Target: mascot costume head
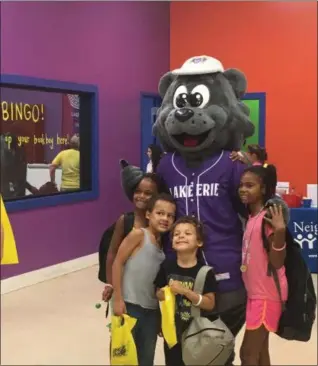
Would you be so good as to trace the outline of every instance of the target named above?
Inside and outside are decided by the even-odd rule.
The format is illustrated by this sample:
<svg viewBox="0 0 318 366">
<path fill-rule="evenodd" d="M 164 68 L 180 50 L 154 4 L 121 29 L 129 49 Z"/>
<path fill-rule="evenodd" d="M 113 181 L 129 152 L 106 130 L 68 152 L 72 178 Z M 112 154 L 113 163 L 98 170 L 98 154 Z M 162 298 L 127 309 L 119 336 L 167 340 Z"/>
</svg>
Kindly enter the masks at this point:
<svg viewBox="0 0 318 366">
<path fill-rule="evenodd" d="M 231 150 L 239 150 L 245 138 L 253 135 L 254 127 L 249 118 L 249 110 L 239 99 L 245 94 L 247 83 L 244 74 L 238 70 L 232 69 L 224 71 L 222 64 L 216 59 L 205 56 L 190 58 L 181 68 L 165 74 L 161 79 L 159 85 L 159 93 L 163 100 L 161 108 L 157 111 L 157 118 L 154 128 L 154 133 L 159 139 L 166 151 L 177 151 L 190 163 L 203 160 L 206 156 L 210 156 L 225 148 Z"/>
<path fill-rule="evenodd" d="M 225 70 L 219 60 L 208 56 L 191 57 L 181 67 L 164 75 L 159 82 L 159 92 L 163 100 L 157 114 L 157 118 L 153 128 L 154 135 L 158 138 L 166 153 L 160 162 L 156 172 L 163 180 L 166 186 L 174 197 L 177 205 L 177 217 L 188 215 L 196 217 L 203 223 L 205 230 L 205 238 L 203 250 L 203 256 L 206 263 L 214 268 L 220 294 L 217 298 L 217 307 L 222 317 L 235 336 L 243 325 L 245 320 L 245 291 L 242 279 L 242 218 L 246 216 L 246 208 L 241 204 L 237 194 L 241 176 L 247 166 L 239 161 L 232 161 L 230 155 L 233 150 L 240 150 L 245 139 L 253 135 L 254 127 L 249 117 L 249 110 L 241 99 L 246 92 L 247 80 L 241 71 L 234 69 Z M 128 165 L 122 169 L 122 184 L 127 197 L 135 185 L 132 175 L 136 173 L 136 168 L 132 168 Z M 170 250 L 171 244 L 166 243 L 167 255 L 173 255 Z"/>
</svg>

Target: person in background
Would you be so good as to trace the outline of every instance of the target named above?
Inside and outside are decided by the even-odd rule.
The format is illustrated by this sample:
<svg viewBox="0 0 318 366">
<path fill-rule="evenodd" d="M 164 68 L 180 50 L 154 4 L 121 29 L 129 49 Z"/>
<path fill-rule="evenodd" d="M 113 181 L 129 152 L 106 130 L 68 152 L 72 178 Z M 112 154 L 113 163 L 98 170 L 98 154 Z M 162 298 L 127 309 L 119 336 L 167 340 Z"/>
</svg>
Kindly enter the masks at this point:
<svg viewBox="0 0 318 366">
<path fill-rule="evenodd" d="M 49 169 L 51 182 L 55 185 L 55 172 L 57 168 L 61 167 L 62 171 L 62 179 L 60 191 L 65 192 L 77 190 L 80 188 L 80 154 L 79 150 L 80 144 L 80 139 L 78 135 L 75 135 L 71 137 L 69 148 L 60 152 L 54 159 L 51 164 Z"/>
<path fill-rule="evenodd" d="M 155 173 L 160 160 L 162 156 L 162 151 L 159 145 L 151 144 L 148 146 L 147 152 L 147 156 L 148 154 L 149 161 L 146 168 L 146 172 L 149 173 Z"/>
<path fill-rule="evenodd" d="M 251 144 L 253 145 L 248 145 L 246 153 L 241 151 L 233 151 L 231 155 L 230 156 L 233 161 L 238 160 L 250 166 L 259 165 L 264 165 L 266 162 L 268 158 L 267 154 L 266 149 L 256 144 Z"/>
<path fill-rule="evenodd" d="M 148 221 L 147 227 L 131 231 L 120 246 L 113 265 L 112 272 L 114 291 L 114 315 L 119 316 L 126 314 L 137 319 L 137 322 L 132 331 L 137 351 L 139 366 L 150 366 L 154 365 L 154 358 L 158 334 L 160 330 L 160 320 L 159 303 L 155 293 L 154 281 L 159 270 L 161 263 L 165 260 L 165 255 L 162 249 L 161 234 L 168 232 L 171 228 L 174 222 L 175 217 L 176 205 L 172 197 L 166 194 L 161 194 L 154 197 L 149 201 L 146 214 Z"/>
</svg>

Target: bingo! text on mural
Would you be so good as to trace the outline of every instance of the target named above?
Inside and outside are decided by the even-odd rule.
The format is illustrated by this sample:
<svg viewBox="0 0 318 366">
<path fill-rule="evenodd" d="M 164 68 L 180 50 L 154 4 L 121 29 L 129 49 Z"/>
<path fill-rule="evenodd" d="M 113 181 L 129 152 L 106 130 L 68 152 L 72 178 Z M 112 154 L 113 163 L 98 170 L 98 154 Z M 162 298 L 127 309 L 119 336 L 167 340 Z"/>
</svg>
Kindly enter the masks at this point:
<svg viewBox="0 0 318 366">
<path fill-rule="evenodd" d="M 31 104 L 19 102 L 12 103 L 14 102 L 1 101 L 1 113 L 2 121 L 7 122 L 12 122 L 29 121 L 34 123 L 38 123 L 40 121 L 44 121 L 44 104 Z M 24 136 L 17 136 L 18 146 L 25 144 L 33 143 L 34 145 L 38 144 L 45 145 L 49 145 L 49 149 L 53 149 L 55 145 L 65 145 L 69 144 L 69 134 L 65 137 L 59 136 L 57 133 L 55 137 L 48 136 L 45 132 L 40 135 Z M 12 141 L 12 136 L 6 136 L 5 139 L 8 145 L 9 149 Z"/>
</svg>

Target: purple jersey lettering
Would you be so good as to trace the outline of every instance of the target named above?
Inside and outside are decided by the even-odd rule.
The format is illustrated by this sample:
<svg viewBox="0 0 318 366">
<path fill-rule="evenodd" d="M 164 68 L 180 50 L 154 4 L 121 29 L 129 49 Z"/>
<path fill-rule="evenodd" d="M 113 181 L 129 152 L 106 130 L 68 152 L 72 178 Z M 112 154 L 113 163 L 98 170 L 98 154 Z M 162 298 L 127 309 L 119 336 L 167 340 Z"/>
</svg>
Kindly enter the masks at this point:
<svg viewBox="0 0 318 366">
<path fill-rule="evenodd" d="M 163 179 L 177 203 L 177 217 L 188 215 L 196 217 L 203 223 L 205 231 L 204 252 L 205 258 L 208 264 L 214 267 L 216 274 L 220 274 L 219 288 L 221 292 L 235 290 L 243 286 L 240 269 L 242 246 L 242 224 L 238 216 L 238 208 L 237 191 L 241 176 L 246 166 L 240 162 L 234 162 L 230 159 L 228 150 L 221 153 L 205 161 L 197 168 L 188 168 L 183 158 L 176 153 L 168 153 L 161 159 L 157 172 Z M 171 250 L 171 243 L 169 248 L 167 255 Z"/>
</svg>

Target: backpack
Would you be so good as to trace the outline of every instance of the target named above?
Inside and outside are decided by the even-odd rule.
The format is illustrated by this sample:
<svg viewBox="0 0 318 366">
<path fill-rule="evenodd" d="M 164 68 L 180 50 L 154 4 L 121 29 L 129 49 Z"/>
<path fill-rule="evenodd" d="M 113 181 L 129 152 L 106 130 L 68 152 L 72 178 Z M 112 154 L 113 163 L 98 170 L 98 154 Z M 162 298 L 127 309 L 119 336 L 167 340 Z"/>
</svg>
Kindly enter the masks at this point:
<svg viewBox="0 0 318 366">
<path fill-rule="evenodd" d="M 102 236 L 99 247 L 99 265 L 98 278 L 102 283 L 107 283 L 106 274 L 106 263 L 107 255 L 111 241 L 115 228 L 116 223 L 115 223 L 105 231 Z M 124 237 L 126 237 L 132 229 L 134 224 L 134 212 L 124 213 Z"/>
<path fill-rule="evenodd" d="M 211 321 L 207 318 L 201 316 L 201 312 L 199 308 L 192 305 L 191 310 L 192 319 L 190 322 L 189 326 L 182 335 L 182 339 L 181 343 L 182 347 L 182 355 L 183 361 L 186 366 L 191 365 L 224 365 L 228 360 L 234 351 L 234 336 L 220 318 L 216 319 L 215 321 Z M 202 293 L 206 279 L 207 274 L 212 268 L 208 266 L 203 266 L 200 269 L 195 280 L 194 287 L 195 292 L 202 295 Z"/>
<path fill-rule="evenodd" d="M 310 341 L 312 329 L 316 316 L 316 309 L 317 301 L 312 277 L 308 267 L 302 255 L 300 245 L 294 241 L 293 236 L 286 227 L 286 256 L 284 265 L 288 284 L 288 298 L 285 304 L 282 300 L 281 289 L 276 269 L 269 263 L 268 270 L 268 275 L 273 277 L 280 299 L 282 306 L 282 313 L 276 334 L 280 337 L 287 340 L 293 340 L 305 342 Z M 265 220 L 262 221 L 262 238 L 265 250 L 269 253 L 269 243 L 265 234 Z"/>
</svg>

